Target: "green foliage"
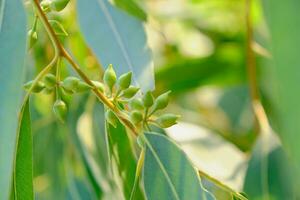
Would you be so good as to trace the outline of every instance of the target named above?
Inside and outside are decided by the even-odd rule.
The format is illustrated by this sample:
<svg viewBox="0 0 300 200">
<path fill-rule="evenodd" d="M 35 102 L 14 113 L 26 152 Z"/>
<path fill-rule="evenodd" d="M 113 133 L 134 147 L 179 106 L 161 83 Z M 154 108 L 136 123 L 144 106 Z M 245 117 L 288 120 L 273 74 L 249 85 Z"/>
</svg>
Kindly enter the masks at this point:
<svg viewBox="0 0 300 200">
<path fill-rule="evenodd" d="M 271 50 L 273 54 L 272 68 L 270 72 L 273 78 L 274 88 L 272 91 L 274 100 L 276 104 L 276 109 L 278 116 L 279 134 L 282 138 L 284 147 L 288 150 L 288 152 L 293 158 L 296 165 L 300 162 L 299 137 L 300 125 L 298 122 L 298 117 L 300 113 L 300 109 L 297 105 L 300 99 L 300 95 L 296 92 L 299 79 L 298 75 L 299 71 L 300 61 L 298 54 L 298 49 L 300 42 L 299 36 L 300 32 L 299 26 L 300 22 L 299 18 L 297 17 L 298 13 L 297 7 L 299 6 L 299 2 L 294 0 L 289 0 L 284 2 L 278 1 L 264 1 L 264 8 L 268 25 L 269 25 L 271 37 Z M 285 20 L 281 21 L 283 15 Z M 300 169 L 298 169 L 298 174 L 300 174 Z"/>
<path fill-rule="evenodd" d="M 21 0 L 0 0 L 0 182 L 0 199 L 122 199 L 126 200 L 161 199 L 203 199 L 207 200 L 248 199 L 299 199 L 298 185 L 300 172 L 297 164 L 300 160 L 297 137 L 299 110 L 297 106 L 299 99 L 296 91 L 299 60 L 297 53 L 299 19 L 297 17 L 297 0 L 289 0 L 285 3 L 266 1 L 261 6 L 259 1 L 201 0 L 171 2 L 124 0 L 76 0 L 32 0 L 24 2 L 28 17 L 24 14 Z M 20 108 L 23 77 L 26 77 L 23 103 Z M 255 90 L 259 93 L 257 98 L 249 92 Z M 22 66 L 26 59 L 26 76 Z M 30 25 L 26 28 L 26 18 Z M 247 76 L 251 81 L 247 86 Z"/>
<path fill-rule="evenodd" d="M 144 27 L 140 21 L 115 8 L 105 0 L 92 0 L 87 4 L 85 0 L 79 0 L 77 3 L 77 9 L 80 26 L 85 39 L 90 47 L 96 55 L 97 59 L 101 62 L 102 66 L 108 66 L 112 63 L 118 75 L 131 71 L 133 74 L 133 82 L 144 91 L 154 88 L 153 62 L 150 55 L 150 51 L 146 44 L 146 39 Z"/>
<path fill-rule="evenodd" d="M 0 106 L 0 139 L 1 143 L 0 148 L 0 186 L 1 190 L 0 195 L 0 199 L 8 199 L 12 180 L 11 176 L 13 171 L 13 162 L 15 149 L 14 149 L 16 142 L 16 132 L 18 124 L 18 110 L 20 106 L 20 102 L 22 93 L 22 84 L 24 68 L 23 69 L 24 64 L 26 45 L 26 16 L 21 1 L 17 0 L 0 0 L 0 42 L 1 46 L 0 51 L 0 97 L 1 101 Z"/>
<path fill-rule="evenodd" d="M 145 192 L 148 199 L 150 200 L 159 198 L 162 199 L 190 199 L 188 200 L 197 199 L 214 199 L 212 195 L 207 192 L 202 186 L 201 181 L 192 165 L 184 153 L 172 142 L 164 136 L 153 133 L 145 133 L 144 138 L 146 149 L 145 162 L 143 171 Z"/>
<path fill-rule="evenodd" d="M 291 164 L 281 146 L 276 135 L 266 132 L 258 138 L 253 150 L 253 154 L 250 160 L 245 179 L 244 190 L 249 197 L 249 199 L 258 200 L 267 198 L 268 199 L 276 200 L 285 199 L 295 199 L 295 193 L 294 188 L 297 188 L 293 184 L 293 178 L 292 173 L 293 169 Z"/>
<path fill-rule="evenodd" d="M 21 109 L 20 118 L 17 143 L 16 151 L 14 179 L 14 198 L 17 199 L 31 200 L 34 199 L 33 182 L 33 141 L 31 129 L 31 123 L 29 107 L 29 100 L 27 100 L 24 105 Z"/>
</svg>

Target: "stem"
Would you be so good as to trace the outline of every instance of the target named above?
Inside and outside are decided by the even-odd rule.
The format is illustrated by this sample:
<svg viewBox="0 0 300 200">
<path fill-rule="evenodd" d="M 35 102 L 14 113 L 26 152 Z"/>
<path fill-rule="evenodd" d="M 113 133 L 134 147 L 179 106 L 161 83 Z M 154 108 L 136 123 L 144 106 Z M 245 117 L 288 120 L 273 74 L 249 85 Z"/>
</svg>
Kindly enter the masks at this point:
<svg viewBox="0 0 300 200">
<path fill-rule="evenodd" d="M 242 200 L 247 200 L 247 198 L 242 195 L 223 183 L 216 179 L 204 172 L 198 169 L 198 173 L 201 177 L 202 176 L 211 181 L 215 184 L 217 185 L 221 188 L 228 192 L 233 194 L 238 197 Z"/>
<path fill-rule="evenodd" d="M 84 81 L 91 86 L 93 91 L 100 101 L 104 104 L 116 114 L 125 126 L 129 128 L 134 134 L 136 137 L 138 134 L 138 132 L 132 123 L 125 117 L 122 114 L 106 96 L 96 88 L 96 87 L 83 71 L 80 68 L 77 64 L 69 54 L 64 48 L 58 39 L 45 14 L 44 13 L 41 8 L 38 0 L 32 0 L 33 5 L 34 4 L 41 21 L 45 28 L 51 40 L 54 45 L 55 52 L 58 52 L 59 55 L 63 57 L 70 63 L 73 68 L 83 80 Z"/>
<path fill-rule="evenodd" d="M 254 52 L 252 48 L 253 34 L 252 24 L 251 17 L 251 0 L 246 0 L 246 38 L 246 56 L 248 77 L 249 85 L 250 90 L 251 100 L 254 101 L 259 99 L 259 94 L 257 85 L 256 70 L 256 65 Z"/>
</svg>

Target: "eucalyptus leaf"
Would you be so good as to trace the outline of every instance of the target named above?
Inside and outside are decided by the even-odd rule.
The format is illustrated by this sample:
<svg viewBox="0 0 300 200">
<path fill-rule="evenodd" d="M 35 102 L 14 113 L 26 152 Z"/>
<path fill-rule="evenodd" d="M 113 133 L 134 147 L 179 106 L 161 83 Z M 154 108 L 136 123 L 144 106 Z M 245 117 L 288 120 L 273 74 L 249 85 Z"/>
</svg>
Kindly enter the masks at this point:
<svg viewBox="0 0 300 200">
<path fill-rule="evenodd" d="M 154 80 L 153 63 L 150 50 L 147 45 L 146 36 L 142 22 L 113 6 L 106 0 L 88 0 L 88 4 L 86 0 L 77 0 L 77 8 L 80 27 L 86 41 L 91 48 L 102 65 L 106 67 L 110 64 L 112 64 L 118 75 L 131 71 L 133 72 L 133 83 L 144 91 L 150 90 L 154 90 Z"/>
<path fill-rule="evenodd" d="M 291 164 L 287 156 L 279 142 L 278 138 L 275 134 L 271 132 L 272 133 L 262 133 L 255 144 L 246 174 L 244 185 L 244 190 L 251 200 L 255 200 L 270 199 L 274 200 L 289 199 L 296 199 L 295 194 L 293 182 L 293 177 L 292 173 L 293 169 Z"/>
<path fill-rule="evenodd" d="M 155 133 L 145 133 L 143 138 L 146 146 L 146 152 L 143 172 L 145 192 L 148 200 L 163 199 L 186 200 L 206 200 L 215 199 L 213 195 L 203 188 L 200 178 L 197 174 L 196 171 L 183 151 L 174 143 L 165 136 Z"/>
<path fill-rule="evenodd" d="M 299 166 L 300 160 L 300 151 L 299 146 L 300 134 L 299 136 L 300 128 L 299 118 L 300 114 L 300 107 L 298 105 L 300 101 L 299 85 L 300 81 L 299 77 L 300 71 L 300 59 L 299 55 L 300 37 L 300 25 L 299 10 L 300 2 L 296 0 L 288 0 L 284 1 L 276 0 L 262 0 L 271 38 L 271 46 L 272 58 L 273 63 L 270 74 L 273 75 L 274 79 L 272 83 L 272 90 L 278 116 L 278 124 L 279 130 L 278 132 L 282 140 L 284 148 L 285 148 L 294 160 L 295 164 Z M 298 175 L 300 175 L 300 167 L 298 167 Z"/>
<path fill-rule="evenodd" d="M 112 157 L 116 164 L 119 175 L 122 179 L 121 187 L 122 186 L 125 199 L 129 199 L 134 184 L 136 164 L 136 160 L 134 156 L 130 141 L 127 135 L 126 128 L 118 121 L 116 128 L 115 128 L 107 123 L 107 133 L 109 141 L 110 149 Z M 140 200 L 144 199 L 141 189 L 137 188 L 134 199 Z"/>
<path fill-rule="evenodd" d="M 16 199 L 32 200 L 34 199 L 33 184 L 33 140 L 31 130 L 31 123 L 29 107 L 29 101 L 28 99 L 22 108 L 20 116 L 20 121 L 18 137 L 16 157 L 15 166 L 14 179 L 15 195 L 14 195 Z"/>
<path fill-rule="evenodd" d="M 26 30 L 26 17 L 21 0 L 0 0 L 0 76 L 0 97 L 1 101 L 0 106 L 0 139 L 1 143 L 0 148 L 0 186 L 1 190 L 0 195 L 0 199 L 8 199 L 12 179 L 13 161 L 15 149 L 17 126 L 18 128 L 18 113 L 22 92 L 23 70 L 26 46 L 26 39 L 27 35 Z"/>
<path fill-rule="evenodd" d="M 134 0 L 114 0 L 114 4 L 118 7 L 122 9 L 128 13 L 144 21 L 148 18 L 147 17 L 145 13 Z"/>
</svg>

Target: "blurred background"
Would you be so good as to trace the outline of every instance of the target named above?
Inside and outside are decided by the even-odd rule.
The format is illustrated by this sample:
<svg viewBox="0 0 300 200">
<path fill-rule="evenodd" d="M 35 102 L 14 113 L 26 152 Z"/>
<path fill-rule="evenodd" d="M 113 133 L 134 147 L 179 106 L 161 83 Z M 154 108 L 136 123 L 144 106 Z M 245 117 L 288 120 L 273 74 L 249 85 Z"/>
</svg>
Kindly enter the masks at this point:
<svg viewBox="0 0 300 200">
<path fill-rule="evenodd" d="M 268 152 L 262 155 L 260 150 L 265 142 L 258 140 L 259 130 L 251 105 L 248 83 L 246 63 L 246 44 L 247 43 L 245 0 L 140 0 L 136 2 L 146 13 L 147 19 L 144 23 L 147 33 L 148 43 L 152 51 L 155 69 L 155 95 L 171 90 L 171 103 L 166 110 L 181 115 L 180 122 L 164 132 L 180 144 L 195 166 L 237 191 L 245 191 L 251 195 L 261 195 L 263 191 L 260 178 L 262 174 L 259 162 L 266 160 L 273 164 L 265 172 L 275 178 L 266 184 L 277 194 L 289 195 L 292 187 L 285 186 L 278 182 L 277 176 L 289 177 L 288 170 L 281 170 L 277 155 L 270 158 Z M 34 144 L 34 186 L 38 199 L 96 199 L 100 196 L 104 199 L 116 199 L 118 191 L 107 176 L 107 156 L 104 149 L 104 136 L 103 107 L 92 94 L 76 95 L 66 100 L 70 109 L 68 120 L 65 124 L 57 123 L 52 113 L 53 96 L 46 94 L 33 95 L 31 103 L 32 109 Z M 258 86 L 262 101 L 273 129 L 277 130 L 270 89 L 272 88 L 268 62 L 271 56 L 268 50 L 269 35 L 260 1 L 252 0 L 251 17 L 255 41 L 252 45 L 256 56 Z M 62 24 L 68 35 L 59 37 L 64 45 L 92 80 L 101 80 L 103 67 L 87 46 L 80 31 L 76 14 L 76 2 L 72 1 L 62 13 L 48 14 L 49 18 L 56 19 Z M 27 57 L 28 80 L 33 78 L 53 56 L 53 49 L 43 28 L 38 24 L 38 41 Z M 231 199 L 231 195 L 221 187 L 202 176 L 206 188 L 214 193 L 218 199 Z M 75 75 L 67 63 L 63 63 L 62 76 Z M 275 143 L 269 152 L 278 147 L 277 137 L 273 134 L 271 141 Z M 28 11 L 32 13 L 31 5 L 26 3 Z M 28 14 L 29 20 L 33 22 L 33 15 Z M 279 155 L 283 154 L 281 149 Z"/>
</svg>

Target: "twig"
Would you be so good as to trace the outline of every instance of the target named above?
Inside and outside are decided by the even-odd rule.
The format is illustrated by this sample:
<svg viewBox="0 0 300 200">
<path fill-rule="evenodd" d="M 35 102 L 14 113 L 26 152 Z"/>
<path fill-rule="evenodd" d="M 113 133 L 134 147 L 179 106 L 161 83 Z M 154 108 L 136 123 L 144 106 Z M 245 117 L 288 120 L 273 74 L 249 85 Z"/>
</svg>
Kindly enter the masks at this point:
<svg viewBox="0 0 300 200">
<path fill-rule="evenodd" d="M 119 118 L 126 127 L 130 129 L 135 136 L 137 136 L 138 132 L 132 123 L 125 117 L 122 114 L 115 106 L 103 93 L 99 91 L 93 83 L 87 76 L 80 68 L 78 65 L 64 48 L 57 37 L 47 18 L 47 17 L 42 10 L 39 4 L 39 0 L 32 0 L 33 4 L 34 4 L 42 23 L 44 26 L 54 46 L 56 52 L 58 52 L 58 55 L 63 57 L 70 63 L 73 68 L 83 80 L 84 81 L 91 86 L 93 91 L 100 101 L 113 111 Z"/>
</svg>

